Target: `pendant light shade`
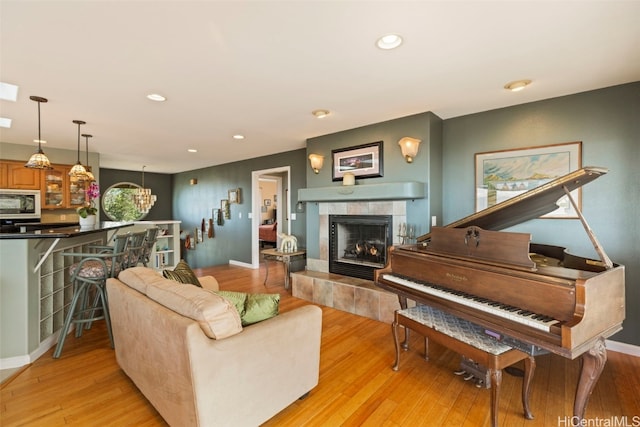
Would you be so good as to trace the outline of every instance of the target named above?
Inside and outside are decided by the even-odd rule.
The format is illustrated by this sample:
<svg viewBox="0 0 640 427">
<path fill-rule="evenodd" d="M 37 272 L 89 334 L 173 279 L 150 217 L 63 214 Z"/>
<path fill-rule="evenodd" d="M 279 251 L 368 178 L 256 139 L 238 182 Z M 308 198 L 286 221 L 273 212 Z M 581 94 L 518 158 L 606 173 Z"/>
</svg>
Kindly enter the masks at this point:
<svg viewBox="0 0 640 427">
<path fill-rule="evenodd" d="M 86 170 L 80 161 L 80 126 L 87 123 L 80 120 L 73 120 L 73 124 L 74 123 L 78 125 L 78 132 L 77 155 L 77 162 L 72 168 L 69 173 L 69 176 L 74 177 L 80 179 L 84 179 L 86 175 Z"/>
<path fill-rule="evenodd" d="M 151 194 L 151 189 L 144 188 L 144 168 L 147 166 L 143 166 L 142 171 L 142 184 L 141 188 L 136 188 L 133 195 L 134 203 L 137 209 L 142 213 L 148 213 L 151 208 L 154 204 L 157 199 L 156 195 Z"/>
<path fill-rule="evenodd" d="M 88 134 L 82 134 L 83 137 L 85 137 L 86 159 L 86 165 L 85 180 L 91 182 L 95 181 L 95 178 L 90 169 L 89 162 L 88 142 L 88 138 L 92 138 L 92 135 Z"/>
<path fill-rule="evenodd" d="M 24 166 L 28 168 L 37 169 L 50 169 L 52 168 L 49 160 L 42 150 L 41 145 L 41 131 L 40 108 L 40 104 L 48 102 L 49 101 L 45 98 L 37 96 L 30 96 L 30 99 L 38 103 L 38 151 L 32 155 L 28 161 Z"/>
</svg>

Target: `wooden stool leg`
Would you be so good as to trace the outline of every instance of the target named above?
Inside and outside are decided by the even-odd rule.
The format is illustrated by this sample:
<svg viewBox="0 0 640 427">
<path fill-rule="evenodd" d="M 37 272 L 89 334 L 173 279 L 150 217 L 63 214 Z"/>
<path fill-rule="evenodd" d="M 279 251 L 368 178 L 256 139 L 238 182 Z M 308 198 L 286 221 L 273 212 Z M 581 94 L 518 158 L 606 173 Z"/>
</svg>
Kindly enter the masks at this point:
<svg viewBox="0 0 640 427">
<path fill-rule="evenodd" d="M 534 373 L 536 365 L 535 360 L 533 356 L 529 356 L 528 358 L 524 359 L 525 369 L 522 388 L 522 401 L 524 412 L 525 418 L 530 420 L 534 418 L 529 405 L 529 400 L 530 388 Z"/>
<path fill-rule="evenodd" d="M 491 417 L 492 427 L 497 427 L 498 425 L 499 394 L 501 384 L 502 376 L 502 370 L 498 369 L 490 369 L 491 383 Z"/>
<path fill-rule="evenodd" d="M 396 357 L 395 358 L 395 362 L 392 368 L 395 372 L 399 370 L 400 356 L 400 344 L 398 334 L 398 328 L 399 326 L 397 321 L 394 321 L 391 326 L 392 328 L 392 334 L 394 339 L 395 353 Z M 405 332 L 408 328 L 405 327 Z"/>
</svg>

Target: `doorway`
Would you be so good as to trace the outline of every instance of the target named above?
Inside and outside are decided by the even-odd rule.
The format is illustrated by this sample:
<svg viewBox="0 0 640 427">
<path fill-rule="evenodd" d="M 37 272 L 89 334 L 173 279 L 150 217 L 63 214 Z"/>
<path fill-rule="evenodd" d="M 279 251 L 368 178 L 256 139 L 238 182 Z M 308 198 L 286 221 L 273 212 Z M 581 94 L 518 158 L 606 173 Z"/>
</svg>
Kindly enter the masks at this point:
<svg viewBox="0 0 640 427">
<path fill-rule="evenodd" d="M 252 173 L 252 231 L 251 235 L 252 241 L 252 268 L 259 269 L 260 257 L 260 246 L 258 230 L 263 221 L 271 219 L 277 223 L 277 232 L 280 233 L 290 234 L 290 196 L 289 192 L 290 184 L 290 165 L 276 168 L 254 171 Z M 275 245 L 278 245 L 280 239 L 278 238 Z M 262 183 L 264 188 L 261 190 Z"/>
</svg>

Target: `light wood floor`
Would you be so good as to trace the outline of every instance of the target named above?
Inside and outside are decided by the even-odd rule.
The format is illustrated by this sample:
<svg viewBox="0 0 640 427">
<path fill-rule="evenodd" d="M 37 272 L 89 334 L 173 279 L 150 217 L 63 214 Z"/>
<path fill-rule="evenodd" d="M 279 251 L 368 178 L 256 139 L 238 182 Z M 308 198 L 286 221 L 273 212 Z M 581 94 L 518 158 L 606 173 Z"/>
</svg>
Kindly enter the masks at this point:
<svg viewBox="0 0 640 427">
<path fill-rule="evenodd" d="M 295 402 L 264 425 L 269 426 L 489 426 L 490 391 L 478 388 L 451 373 L 459 366 L 459 356 L 434 343 L 430 346 L 430 362 L 423 361 L 421 340 L 414 333 L 412 350 L 403 354 L 399 373 L 392 371 L 394 348 L 389 325 L 329 308 L 323 307 L 323 328 L 319 384 L 306 399 Z M 68 424 L 84 426 L 164 426 L 164 421 L 126 376 L 119 370 L 101 321 L 79 339 L 69 335 L 60 360 L 51 359 L 52 350 L 0 387 L 0 426 L 60 426 Z M 530 404 L 536 420 L 525 421 L 520 401 L 521 378 L 504 374 L 500 405 L 500 426 L 570 426 L 570 422 L 558 423 L 571 415 L 579 364 L 554 355 L 538 356 Z M 640 358 L 609 351 L 609 360 L 589 402 L 587 418 L 612 419 L 626 416 L 629 424 L 640 414 Z M 265 293 L 263 284 L 264 266 L 260 271 L 231 266 L 222 266 L 199 270 L 199 274 L 214 274 L 224 289 Z M 292 297 L 282 288 L 282 273 L 278 264 L 272 263 L 267 291 L 282 293 L 281 312 L 308 303 Z"/>
</svg>

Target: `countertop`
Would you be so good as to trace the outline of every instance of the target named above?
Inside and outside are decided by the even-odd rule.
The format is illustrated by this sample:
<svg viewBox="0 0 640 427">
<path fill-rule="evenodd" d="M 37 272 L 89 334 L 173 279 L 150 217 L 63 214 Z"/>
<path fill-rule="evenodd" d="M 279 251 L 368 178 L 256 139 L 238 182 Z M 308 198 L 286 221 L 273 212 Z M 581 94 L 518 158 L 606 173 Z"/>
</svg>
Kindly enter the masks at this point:
<svg viewBox="0 0 640 427">
<path fill-rule="evenodd" d="M 119 229 L 125 227 L 134 226 L 133 222 L 125 222 L 106 221 L 98 223 L 94 227 L 82 228 L 77 224 L 64 227 L 47 227 L 37 230 L 31 230 L 23 232 L 14 233 L 10 232 L 6 233 L 0 233 L 0 239 L 31 239 L 54 238 L 66 238 L 95 233 L 103 231 Z"/>
</svg>

